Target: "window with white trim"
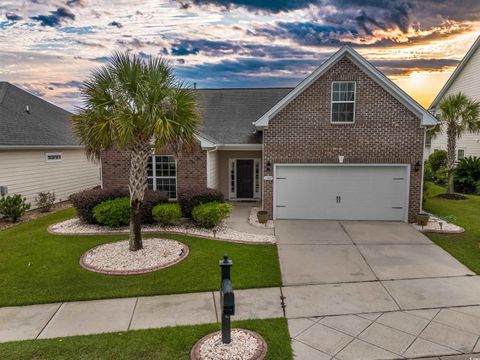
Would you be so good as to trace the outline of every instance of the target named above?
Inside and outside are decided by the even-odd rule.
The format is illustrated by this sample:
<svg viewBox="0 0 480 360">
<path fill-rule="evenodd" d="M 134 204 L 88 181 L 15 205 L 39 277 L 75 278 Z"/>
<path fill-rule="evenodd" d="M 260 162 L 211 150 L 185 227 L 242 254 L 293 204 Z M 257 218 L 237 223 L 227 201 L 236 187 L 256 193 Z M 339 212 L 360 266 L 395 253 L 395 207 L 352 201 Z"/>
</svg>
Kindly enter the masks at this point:
<svg viewBox="0 0 480 360">
<path fill-rule="evenodd" d="M 458 149 L 457 152 L 457 160 L 461 160 L 465 158 L 465 149 Z"/>
<path fill-rule="evenodd" d="M 356 88 L 356 81 L 333 81 L 332 84 L 331 107 L 331 123 L 353 123 L 355 119 L 355 110 Z"/>
<path fill-rule="evenodd" d="M 176 191 L 176 177 L 177 173 L 175 157 L 170 155 L 153 155 L 149 157 L 147 167 L 147 180 L 149 189 L 167 192 L 170 199 L 176 199 L 177 196 Z"/>
<path fill-rule="evenodd" d="M 62 161 L 62 153 L 45 153 L 46 161 L 49 162 L 55 162 Z"/>
</svg>

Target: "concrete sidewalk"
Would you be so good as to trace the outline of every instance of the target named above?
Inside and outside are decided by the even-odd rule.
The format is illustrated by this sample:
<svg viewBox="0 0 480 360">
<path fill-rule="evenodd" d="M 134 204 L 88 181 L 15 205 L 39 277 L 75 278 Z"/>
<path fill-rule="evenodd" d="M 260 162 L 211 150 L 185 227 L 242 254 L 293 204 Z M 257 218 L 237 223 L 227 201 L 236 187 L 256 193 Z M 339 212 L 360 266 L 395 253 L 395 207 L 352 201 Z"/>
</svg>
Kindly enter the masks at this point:
<svg viewBox="0 0 480 360">
<path fill-rule="evenodd" d="M 59 337 L 164 327 L 180 325 L 192 325 L 217 322 L 219 318 L 218 311 L 219 300 L 218 293 L 206 292 L 198 293 L 113 299 L 8 307 L 0 308 L 0 342 L 33 339 L 42 339 Z M 237 290 L 235 294 L 237 303 L 235 320 L 254 318 L 276 318 L 284 316 L 281 304 L 281 293 L 279 288 Z"/>
</svg>

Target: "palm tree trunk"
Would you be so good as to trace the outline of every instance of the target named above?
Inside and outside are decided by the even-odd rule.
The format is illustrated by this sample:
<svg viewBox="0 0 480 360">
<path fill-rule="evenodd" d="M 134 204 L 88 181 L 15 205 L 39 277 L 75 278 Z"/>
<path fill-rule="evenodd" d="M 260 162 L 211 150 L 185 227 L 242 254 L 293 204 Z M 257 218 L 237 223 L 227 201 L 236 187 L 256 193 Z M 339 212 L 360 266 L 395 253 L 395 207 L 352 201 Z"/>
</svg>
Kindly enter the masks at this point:
<svg viewBox="0 0 480 360">
<path fill-rule="evenodd" d="M 151 149 L 150 141 L 140 139 L 133 144 L 130 153 L 130 167 L 129 182 L 130 204 L 131 208 L 130 221 L 129 250 L 136 251 L 143 248 L 141 232 L 141 209 L 143 202 L 145 191 L 147 187 L 147 164 Z"/>
<path fill-rule="evenodd" d="M 447 133 L 447 194 L 454 194 L 454 181 L 453 181 L 456 162 L 456 144 L 457 136 L 456 129 L 452 126 L 448 126 Z"/>
</svg>

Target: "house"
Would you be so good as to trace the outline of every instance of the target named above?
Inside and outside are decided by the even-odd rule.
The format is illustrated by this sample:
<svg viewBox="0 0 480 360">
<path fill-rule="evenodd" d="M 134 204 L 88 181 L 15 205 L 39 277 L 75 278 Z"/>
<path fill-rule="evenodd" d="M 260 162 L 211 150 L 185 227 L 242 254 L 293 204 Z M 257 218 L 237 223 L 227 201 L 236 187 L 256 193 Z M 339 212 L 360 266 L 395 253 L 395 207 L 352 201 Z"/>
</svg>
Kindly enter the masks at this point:
<svg viewBox="0 0 480 360">
<path fill-rule="evenodd" d="M 99 165 L 87 160 L 83 148 L 74 137 L 71 131 L 69 117 L 70 113 L 23 90 L 7 82 L 0 82 L 0 189 L 1 195 L 21 194 L 35 207 L 35 198 L 39 192 L 55 192 L 58 201 L 67 200 L 69 195 L 83 189 L 100 185 L 100 174 Z"/>
<path fill-rule="evenodd" d="M 423 152 L 427 127 L 436 125 L 435 118 L 350 47 L 342 48 L 293 89 L 277 88 L 237 89 L 211 89 L 197 90 L 203 114 L 204 124 L 198 137 L 198 144 L 194 151 L 176 156 L 166 150 L 151 156 L 148 171 L 148 181 L 151 188 L 168 191 L 172 199 L 185 190 L 208 187 L 222 190 L 228 200 L 259 200 L 273 219 L 330 219 L 413 221 L 421 209 Z M 129 165 L 128 154 L 110 150 L 101 155 L 103 188 L 127 187 Z"/>
<path fill-rule="evenodd" d="M 480 101 L 480 37 L 478 37 L 463 59 L 457 67 L 436 97 L 430 107 L 432 113 L 436 113 L 438 105 L 446 96 L 461 92 L 473 100 Z M 461 159 L 467 156 L 480 156 L 480 134 L 470 133 L 466 133 L 457 140 L 457 159 Z M 436 150 L 447 150 L 447 136 L 445 130 L 427 142 L 425 152 L 427 157 Z"/>
</svg>

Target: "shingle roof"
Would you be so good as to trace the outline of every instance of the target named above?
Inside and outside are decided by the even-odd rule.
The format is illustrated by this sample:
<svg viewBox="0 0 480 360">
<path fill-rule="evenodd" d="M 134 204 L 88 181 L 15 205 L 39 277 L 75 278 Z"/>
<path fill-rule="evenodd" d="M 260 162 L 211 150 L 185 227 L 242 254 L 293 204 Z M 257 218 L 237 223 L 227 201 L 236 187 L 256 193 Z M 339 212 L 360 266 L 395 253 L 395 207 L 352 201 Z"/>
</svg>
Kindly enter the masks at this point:
<svg viewBox="0 0 480 360">
<path fill-rule="evenodd" d="M 70 113 L 54 105 L 7 82 L 0 82 L 0 146 L 73 146 L 79 144 L 72 134 L 69 118 Z M 28 104 L 29 112 L 25 111 Z"/>
<path fill-rule="evenodd" d="M 224 144 L 237 144 L 260 143 L 262 139 L 255 132 L 255 126 L 252 124 L 292 90 L 292 88 L 237 88 L 225 89 L 197 89 L 198 97 L 202 113 L 203 123 L 201 132 L 214 139 L 215 143 Z"/>
</svg>

